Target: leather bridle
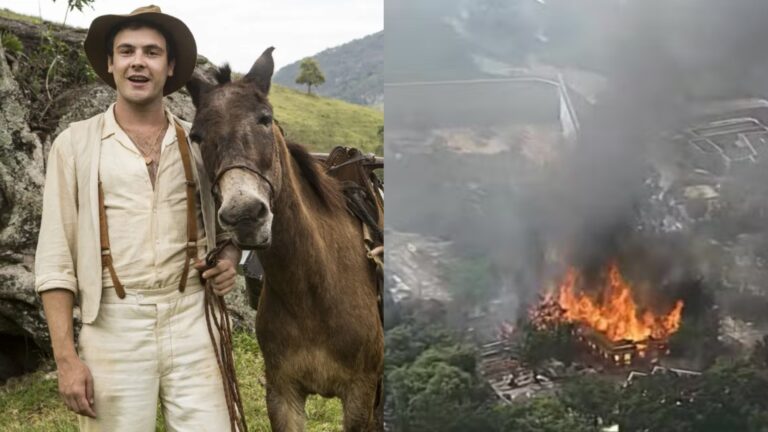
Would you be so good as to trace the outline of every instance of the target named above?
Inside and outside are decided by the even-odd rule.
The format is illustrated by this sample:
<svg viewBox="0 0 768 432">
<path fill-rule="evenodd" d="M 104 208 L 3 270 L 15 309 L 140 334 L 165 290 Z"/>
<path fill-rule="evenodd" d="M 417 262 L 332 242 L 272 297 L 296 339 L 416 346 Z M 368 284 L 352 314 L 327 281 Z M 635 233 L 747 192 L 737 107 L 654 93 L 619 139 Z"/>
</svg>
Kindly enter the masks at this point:
<svg viewBox="0 0 768 432">
<path fill-rule="evenodd" d="M 276 190 L 272 180 L 271 180 L 263 173 L 258 169 L 246 163 L 234 163 L 219 169 L 212 182 L 211 187 L 211 192 L 214 198 L 218 200 L 220 196 L 220 189 L 218 185 L 221 179 L 225 173 L 233 169 L 242 169 L 250 172 L 261 178 L 263 180 L 268 184 L 270 191 L 269 198 L 270 204 L 270 208 L 272 208 L 272 204 L 276 194 Z M 274 157 L 274 166 L 280 166 L 280 154 L 277 148 L 277 137 L 274 136 L 272 148 Z M 273 134 L 282 133 L 282 128 L 275 122 L 272 123 Z"/>
<path fill-rule="evenodd" d="M 265 181 L 268 185 L 270 190 L 270 194 L 269 198 L 271 203 L 275 194 L 275 189 L 272 181 L 266 176 L 258 170 L 244 164 L 232 164 L 234 165 L 229 165 L 220 170 L 214 179 L 211 186 L 211 191 L 212 195 L 216 198 L 220 195 L 215 192 L 219 190 L 218 183 L 225 173 L 233 169 L 242 169 L 250 172 L 256 175 Z"/>
</svg>

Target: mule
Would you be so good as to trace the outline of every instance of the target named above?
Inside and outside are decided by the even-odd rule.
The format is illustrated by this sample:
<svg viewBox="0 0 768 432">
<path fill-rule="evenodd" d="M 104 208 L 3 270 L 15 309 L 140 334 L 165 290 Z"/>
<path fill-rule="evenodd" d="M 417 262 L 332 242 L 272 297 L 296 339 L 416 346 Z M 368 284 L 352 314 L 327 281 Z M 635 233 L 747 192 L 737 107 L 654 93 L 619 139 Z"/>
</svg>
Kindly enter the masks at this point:
<svg viewBox="0 0 768 432">
<path fill-rule="evenodd" d="M 197 111 L 189 137 L 199 145 L 219 206 L 217 218 L 222 228 L 233 233 L 235 243 L 243 249 L 255 249 L 263 266 L 266 282 L 257 308 L 256 333 L 265 364 L 267 408 L 272 431 L 303 431 L 305 424 L 305 400 L 311 394 L 340 398 L 343 406 L 343 427 L 345 431 L 381 430 L 380 421 L 374 420 L 383 369 L 383 331 L 378 311 L 376 274 L 366 254 L 360 222 L 347 210 L 338 182 L 326 174 L 317 161 L 300 145 L 287 142 L 273 118 L 273 109 L 268 99 L 274 64 L 270 47 L 260 56 L 242 79 L 233 82 L 228 65 L 216 73 L 216 85 L 196 76 L 187 85 Z"/>
</svg>

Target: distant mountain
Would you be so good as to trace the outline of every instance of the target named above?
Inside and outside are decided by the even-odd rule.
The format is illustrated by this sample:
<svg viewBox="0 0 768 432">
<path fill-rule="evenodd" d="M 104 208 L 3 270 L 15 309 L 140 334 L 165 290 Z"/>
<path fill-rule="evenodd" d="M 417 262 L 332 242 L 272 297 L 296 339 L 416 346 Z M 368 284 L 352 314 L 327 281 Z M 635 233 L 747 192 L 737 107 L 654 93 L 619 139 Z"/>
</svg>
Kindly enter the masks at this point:
<svg viewBox="0 0 768 432">
<path fill-rule="evenodd" d="M 312 56 L 318 63 L 326 78 L 326 82 L 312 91 L 324 96 L 335 98 L 362 105 L 383 106 L 383 77 L 384 35 L 381 31 L 336 47 L 330 48 Z M 306 90 L 306 86 L 295 84 L 295 79 L 298 74 L 300 61 L 282 67 L 274 76 L 273 81 L 284 86 Z"/>
</svg>

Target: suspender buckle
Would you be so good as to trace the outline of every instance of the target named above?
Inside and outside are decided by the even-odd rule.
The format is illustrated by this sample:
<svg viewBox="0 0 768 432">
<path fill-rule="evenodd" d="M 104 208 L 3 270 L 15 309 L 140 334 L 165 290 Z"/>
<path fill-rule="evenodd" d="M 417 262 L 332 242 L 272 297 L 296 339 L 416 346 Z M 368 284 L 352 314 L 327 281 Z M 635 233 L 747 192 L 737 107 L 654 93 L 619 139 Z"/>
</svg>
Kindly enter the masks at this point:
<svg viewBox="0 0 768 432">
<path fill-rule="evenodd" d="M 187 242 L 187 254 L 188 258 L 195 258 L 197 255 L 197 243 L 194 241 L 191 241 Z"/>
</svg>

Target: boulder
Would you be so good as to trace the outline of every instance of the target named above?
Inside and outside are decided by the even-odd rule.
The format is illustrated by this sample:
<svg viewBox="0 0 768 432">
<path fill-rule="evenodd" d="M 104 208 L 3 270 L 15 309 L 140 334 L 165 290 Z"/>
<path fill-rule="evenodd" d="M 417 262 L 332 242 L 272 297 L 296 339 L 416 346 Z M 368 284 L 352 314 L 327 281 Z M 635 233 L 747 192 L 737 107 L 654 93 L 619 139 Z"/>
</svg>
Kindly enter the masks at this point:
<svg viewBox="0 0 768 432">
<path fill-rule="evenodd" d="M 0 159 L 0 318 L 0 331 L 6 334 L 22 335 L 30 338 L 39 346 L 48 346 L 47 329 L 41 313 L 39 298 L 34 294 L 33 265 L 42 205 L 42 189 L 44 181 L 43 147 L 39 138 L 30 131 L 26 121 L 28 113 L 22 94 L 6 62 L 0 60 Z M 3 49 L 0 45 L 0 59 L 6 58 Z"/>
</svg>

